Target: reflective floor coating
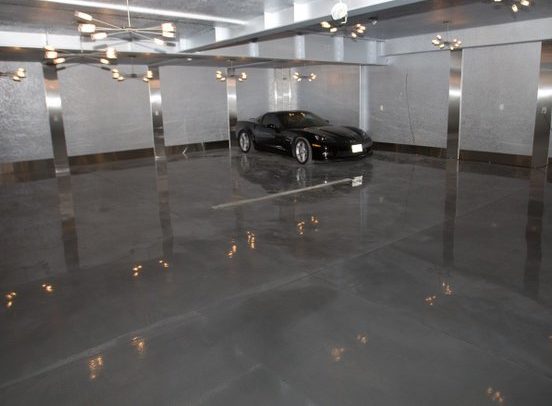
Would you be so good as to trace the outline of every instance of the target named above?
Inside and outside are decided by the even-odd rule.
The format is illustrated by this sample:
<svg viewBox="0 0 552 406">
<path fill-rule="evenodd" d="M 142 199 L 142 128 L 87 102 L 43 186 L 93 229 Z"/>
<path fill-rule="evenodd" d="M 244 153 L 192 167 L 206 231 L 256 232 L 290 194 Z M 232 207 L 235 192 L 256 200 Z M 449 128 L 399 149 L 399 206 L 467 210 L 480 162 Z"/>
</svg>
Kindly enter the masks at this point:
<svg viewBox="0 0 552 406">
<path fill-rule="evenodd" d="M 220 150 L 166 161 L 147 159 L 73 169 L 73 175 L 56 179 L 2 179 L 0 186 L 0 285 L 3 303 L 0 312 L 0 403 L 13 405 L 78 404 L 185 405 L 552 405 L 552 182 L 544 171 L 452 161 L 410 155 L 378 152 L 362 161 L 322 163 L 301 167 L 291 158 L 253 152 L 247 156 Z M 267 195 L 306 188 L 297 193 L 256 200 Z"/>
</svg>

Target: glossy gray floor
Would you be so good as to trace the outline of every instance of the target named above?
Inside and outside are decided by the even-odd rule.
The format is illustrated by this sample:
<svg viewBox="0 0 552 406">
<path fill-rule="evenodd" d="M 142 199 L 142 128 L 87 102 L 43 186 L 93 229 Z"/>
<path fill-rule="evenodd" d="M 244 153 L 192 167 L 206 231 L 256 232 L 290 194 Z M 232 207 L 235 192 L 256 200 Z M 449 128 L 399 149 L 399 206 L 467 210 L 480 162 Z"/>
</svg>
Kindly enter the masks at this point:
<svg viewBox="0 0 552 406">
<path fill-rule="evenodd" d="M 6 177 L 1 184 L 0 286 L 5 296 L 0 316 L 0 403 L 14 405 L 52 404 L 211 405 L 552 405 L 552 185 L 544 172 L 472 163 L 460 163 L 424 157 L 380 152 L 363 161 L 324 163 L 301 168 L 290 158 L 254 152 L 247 156 L 217 151 L 154 164 L 150 159 L 73 170 L 71 178 L 15 181 Z M 287 196 L 215 209 L 216 205 L 248 199 L 362 175 L 363 185 L 339 184 Z"/>
</svg>

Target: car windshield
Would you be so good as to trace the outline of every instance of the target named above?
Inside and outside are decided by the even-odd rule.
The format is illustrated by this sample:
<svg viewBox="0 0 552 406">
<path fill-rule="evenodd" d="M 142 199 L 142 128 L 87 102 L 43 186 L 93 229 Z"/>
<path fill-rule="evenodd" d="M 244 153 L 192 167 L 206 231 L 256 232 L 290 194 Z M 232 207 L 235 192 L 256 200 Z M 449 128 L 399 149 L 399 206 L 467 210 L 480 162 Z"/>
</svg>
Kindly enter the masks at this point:
<svg viewBox="0 0 552 406">
<path fill-rule="evenodd" d="M 300 111 L 292 112 L 279 113 L 278 117 L 281 123 L 284 128 L 296 128 L 317 127 L 324 126 L 328 125 L 327 121 L 312 113 L 308 112 Z"/>
</svg>

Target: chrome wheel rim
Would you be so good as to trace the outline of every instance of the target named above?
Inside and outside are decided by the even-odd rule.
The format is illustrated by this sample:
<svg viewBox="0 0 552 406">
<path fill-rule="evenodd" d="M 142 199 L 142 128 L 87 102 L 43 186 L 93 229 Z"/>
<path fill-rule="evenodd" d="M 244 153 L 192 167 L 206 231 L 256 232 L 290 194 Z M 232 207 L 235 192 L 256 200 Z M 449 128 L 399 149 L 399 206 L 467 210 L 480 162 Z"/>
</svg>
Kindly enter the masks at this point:
<svg viewBox="0 0 552 406">
<path fill-rule="evenodd" d="M 295 152 L 297 160 L 302 163 L 306 161 L 308 156 L 307 147 L 305 143 L 305 142 L 300 140 L 296 143 Z"/>
<path fill-rule="evenodd" d="M 243 151 L 247 151 L 249 148 L 249 137 L 244 133 L 240 133 L 239 144 L 240 142 L 240 147 L 242 150 Z"/>
</svg>

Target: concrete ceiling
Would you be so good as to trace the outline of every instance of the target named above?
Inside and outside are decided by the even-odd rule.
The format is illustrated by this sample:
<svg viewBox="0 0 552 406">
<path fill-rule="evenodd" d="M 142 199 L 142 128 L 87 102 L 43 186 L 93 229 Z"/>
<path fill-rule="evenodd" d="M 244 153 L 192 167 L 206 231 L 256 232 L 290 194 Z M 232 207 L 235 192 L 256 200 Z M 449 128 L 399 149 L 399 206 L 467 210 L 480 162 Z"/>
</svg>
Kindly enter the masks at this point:
<svg viewBox="0 0 552 406">
<path fill-rule="evenodd" d="M 331 6 L 337 0 L 141 0 L 130 0 L 130 6 L 139 6 L 243 20 L 251 23 L 243 28 L 226 23 L 139 14 L 132 15 L 134 25 L 139 26 L 155 25 L 165 21 L 175 21 L 180 38 L 202 38 L 196 43 L 188 49 L 198 50 L 238 44 L 252 40 L 261 40 L 309 32 L 325 33 L 317 23 L 327 17 Z M 378 17 L 378 25 L 368 25 L 366 36 L 370 38 L 387 39 L 444 31 L 443 20 L 450 20 L 450 30 L 548 17 L 552 16 L 552 0 L 533 0 L 534 6 L 528 9 L 524 8 L 515 15 L 505 6 L 493 4 L 493 0 L 379 0 L 346 0 L 352 9 L 350 23 L 360 22 L 366 24 L 370 17 Z M 42 0 L 0 0 L 0 31 L 31 32 L 77 35 L 74 11 L 80 10 L 117 25 L 125 23 L 125 12 L 47 2 Z M 293 11 L 294 3 L 307 6 L 309 17 L 298 22 L 291 18 L 270 29 L 258 22 L 266 14 Z M 215 27 L 228 27 L 230 34 L 223 42 L 205 35 L 215 31 Z M 94 0 L 98 3 L 125 4 L 125 0 Z"/>
</svg>

